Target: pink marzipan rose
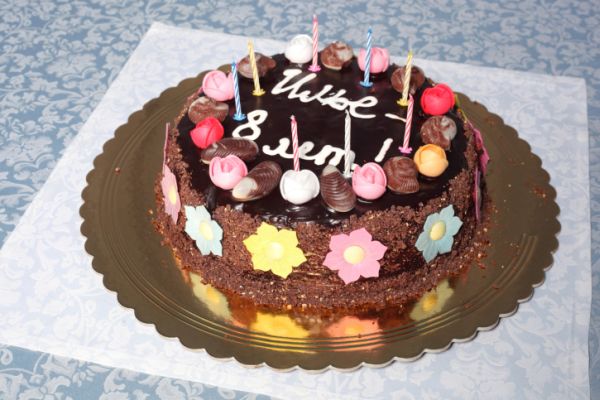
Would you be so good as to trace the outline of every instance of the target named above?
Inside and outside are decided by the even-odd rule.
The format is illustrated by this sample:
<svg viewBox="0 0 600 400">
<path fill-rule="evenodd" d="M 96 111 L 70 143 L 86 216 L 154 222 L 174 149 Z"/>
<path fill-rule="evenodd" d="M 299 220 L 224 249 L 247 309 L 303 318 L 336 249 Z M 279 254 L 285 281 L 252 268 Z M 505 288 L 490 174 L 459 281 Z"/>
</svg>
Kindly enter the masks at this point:
<svg viewBox="0 0 600 400">
<path fill-rule="evenodd" d="M 376 74 L 381 73 L 386 71 L 389 65 L 389 53 L 387 49 L 377 47 L 373 47 L 371 52 L 371 56 L 370 73 Z M 358 57 L 358 63 L 359 67 L 363 72 L 365 69 L 366 49 L 360 49 Z"/>
<path fill-rule="evenodd" d="M 214 157 L 211 161 L 209 167 L 209 176 L 214 185 L 225 190 L 231 190 L 242 178 L 246 176 L 248 172 L 246 164 L 238 157 L 234 155 L 229 155 L 224 158 L 218 157 Z"/>
<path fill-rule="evenodd" d="M 352 186 L 355 193 L 360 197 L 366 200 L 374 200 L 380 197 L 385 193 L 387 182 L 386 176 L 384 170 L 376 163 L 370 162 L 365 164 L 361 167 L 357 166 L 354 171 L 352 177 Z"/>
<path fill-rule="evenodd" d="M 234 95 L 234 91 L 233 74 L 226 74 L 223 72 L 218 70 L 214 70 L 207 73 L 203 79 L 202 85 L 202 89 L 207 96 L 217 101 L 225 101 L 233 99 Z"/>
</svg>

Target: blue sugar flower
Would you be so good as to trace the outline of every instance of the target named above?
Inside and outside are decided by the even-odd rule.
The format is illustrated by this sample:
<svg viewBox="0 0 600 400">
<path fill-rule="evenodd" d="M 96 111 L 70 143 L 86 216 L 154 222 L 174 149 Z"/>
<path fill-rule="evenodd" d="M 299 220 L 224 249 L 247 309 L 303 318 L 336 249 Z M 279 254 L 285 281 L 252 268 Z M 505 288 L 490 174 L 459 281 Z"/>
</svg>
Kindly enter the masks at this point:
<svg viewBox="0 0 600 400">
<path fill-rule="evenodd" d="M 185 206 L 185 212 L 186 218 L 185 231 L 195 242 L 202 255 L 208 255 L 211 253 L 218 256 L 222 256 L 222 246 L 221 242 L 223 235 L 223 231 L 216 221 L 212 220 L 210 214 L 204 206 L 190 207 L 192 206 Z"/>
<path fill-rule="evenodd" d="M 428 216 L 424 225 L 423 231 L 419 236 L 416 243 L 417 249 L 421 251 L 426 261 L 429 262 L 435 258 L 438 254 L 442 254 L 450 252 L 453 244 L 453 237 L 459 230 L 462 225 L 462 221 L 454 215 L 454 210 L 452 204 L 443 209 L 438 213 L 434 213 Z"/>
</svg>

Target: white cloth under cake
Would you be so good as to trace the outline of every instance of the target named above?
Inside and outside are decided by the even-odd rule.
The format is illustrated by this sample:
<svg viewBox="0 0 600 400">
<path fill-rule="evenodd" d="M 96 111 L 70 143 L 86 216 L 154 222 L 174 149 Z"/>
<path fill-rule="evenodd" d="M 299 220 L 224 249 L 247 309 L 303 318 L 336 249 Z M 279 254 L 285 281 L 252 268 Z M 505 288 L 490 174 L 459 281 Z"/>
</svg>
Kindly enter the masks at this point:
<svg viewBox="0 0 600 400">
<path fill-rule="evenodd" d="M 0 252 L 0 342 L 128 369 L 287 398 L 359 399 L 387 397 L 424 399 L 429 398 L 537 398 L 589 398 L 588 365 L 588 330 L 591 295 L 588 156 L 588 141 L 585 82 L 581 79 L 549 76 L 441 62 L 414 60 L 430 76 L 482 103 L 516 129 L 542 159 L 552 178 L 551 182 L 557 189 L 561 223 L 560 246 L 545 283 L 536 290 L 532 300 L 521 305 L 517 314 L 501 321 L 497 328 L 479 334 L 474 341 L 453 345 L 449 350 L 408 363 L 396 363 L 381 369 L 363 368 L 353 372 L 328 371 L 316 374 L 297 370 L 283 373 L 264 367 L 249 369 L 233 361 L 217 361 L 202 351 L 189 350 L 174 339 L 167 339 L 136 319 L 132 310 L 121 308 L 114 294 L 104 288 L 101 277 L 91 269 L 91 258 L 85 251 L 78 212 L 86 175 L 103 144 L 127 118 L 149 100 L 186 78 L 244 56 L 247 38 L 153 24 L 86 124 L 80 131 Z M 268 54 L 283 52 L 284 42 L 255 39 L 255 50 Z M 395 61 L 404 62 L 400 54 Z"/>
</svg>

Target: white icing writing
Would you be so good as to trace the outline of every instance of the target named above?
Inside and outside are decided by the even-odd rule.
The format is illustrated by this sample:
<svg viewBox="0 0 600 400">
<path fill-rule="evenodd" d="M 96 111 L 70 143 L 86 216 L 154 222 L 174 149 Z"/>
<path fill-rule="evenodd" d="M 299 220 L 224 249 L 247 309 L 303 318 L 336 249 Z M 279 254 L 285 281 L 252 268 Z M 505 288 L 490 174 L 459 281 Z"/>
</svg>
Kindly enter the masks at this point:
<svg viewBox="0 0 600 400">
<path fill-rule="evenodd" d="M 307 90 L 298 93 L 301 87 L 317 77 L 316 73 L 311 73 L 291 84 L 289 83 L 293 78 L 302 73 L 300 69 L 288 69 L 283 72 L 285 78 L 278 83 L 270 92 L 275 95 L 289 92 L 288 98 L 293 99 L 297 99 L 305 103 L 313 101 L 319 101 L 323 106 L 327 106 L 342 111 L 348 108 L 350 115 L 356 118 L 365 119 L 370 119 L 375 118 L 375 114 L 361 114 L 356 110 L 360 108 L 367 108 L 375 106 L 379 101 L 373 96 L 366 96 L 357 101 L 352 101 L 342 96 L 347 92 L 343 88 L 327 97 L 325 97 L 334 87 L 328 84 L 323 87 L 319 92 L 311 96 L 311 92 Z"/>
<path fill-rule="evenodd" d="M 386 112 L 385 117 L 392 119 L 401 121 L 406 122 L 406 119 L 399 116 L 395 114 L 389 113 L 387 113 Z"/>
<path fill-rule="evenodd" d="M 263 123 L 268 117 L 268 112 L 264 110 L 255 110 L 248 113 L 247 116 L 248 121 L 246 123 L 239 125 L 232 133 L 232 137 L 243 138 L 250 140 L 256 140 L 260 136 L 261 132 L 259 125 Z M 246 135 L 242 135 L 241 132 L 249 128 L 252 132 L 252 134 Z"/>
<path fill-rule="evenodd" d="M 384 142 L 378 154 L 375 158 L 375 162 L 379 162 L 383 161 L 383 160 L 393 141 L 393 139 L 389 138 L 387 138 Z"/>
<path fill-rule="evenodd" d="M 338 166 L 344 157 L 344 150 L 340 148 L 329 145 L 325 145 L 320 151 L 312 155 L 307 153 L 314 149 L 314 143 L 310 141 L 306 141 L 299 145 L 299 158 L 305 160 L 313 161 L 317 165 L 323 165 L 330 156 L 329 164 L 336 166 Z M 288 138 L 280 138 L 278 146 L 272 149 L 270 145 L 264 145 L 261 150 L 266 154 L 272 156 L 279 156 L 286 159 L 293 159 L 293 153 L 288 151 L 292 141 Z M 349 155 L 351 160 L 354 160 L 355 156 L 354 152 L 350 151 Z"/>
</svg>

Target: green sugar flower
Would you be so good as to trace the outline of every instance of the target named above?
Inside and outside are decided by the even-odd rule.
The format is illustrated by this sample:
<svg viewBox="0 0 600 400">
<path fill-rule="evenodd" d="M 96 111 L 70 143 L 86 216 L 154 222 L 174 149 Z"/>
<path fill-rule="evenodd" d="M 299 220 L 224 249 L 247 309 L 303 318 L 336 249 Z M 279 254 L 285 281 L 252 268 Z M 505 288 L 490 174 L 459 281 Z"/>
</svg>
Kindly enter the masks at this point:
<svg viewBox="0 0 600 400">
<path fill-rule="evenodd" d="M 424 225 L 424 230 L 419 236 L 416 243 L 417 249 L 421 251 L 426 261 L 429 262 L 435 258 L 438 254 L 442 254 L 450 252 L 452 248 L 454 235 L 457 233 L 462 225 L 462 221 L 454 215 L 454 210 L 452 204 L 443 209 L 438 213 L 434 213 L 428 216 Z"/>
<path fill-rule="evenodd" d="M 186 218 L 185 231 L 195 242 L 202 255 L 208 255 L 211 253 L 218 256 L 222 256 L 222 246 L 221 241 L 223 237 L 223 231 L 216 221 L 212 220 L 211 216 L 204 206 L 190 207 L 192 206 L 185 206 L 185 212 Z"/>
</svg>

